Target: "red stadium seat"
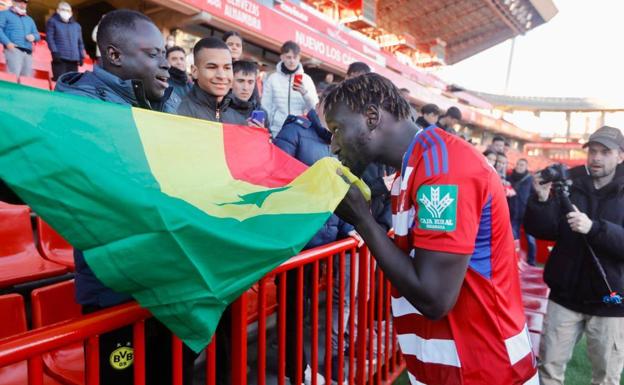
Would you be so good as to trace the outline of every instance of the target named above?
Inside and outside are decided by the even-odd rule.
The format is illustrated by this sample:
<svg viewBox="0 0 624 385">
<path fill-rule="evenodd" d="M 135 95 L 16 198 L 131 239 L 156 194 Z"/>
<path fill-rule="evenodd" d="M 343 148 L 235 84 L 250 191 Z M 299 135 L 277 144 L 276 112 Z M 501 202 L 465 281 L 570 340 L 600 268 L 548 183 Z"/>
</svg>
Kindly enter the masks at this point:
<svg viewBox="0 0 624 385">
<path fill-rule="evenodd" d="M 525 309 L 530 311 L 537 312 L 542 314 L 546 314 L 547 309 L 548 299 L 546 298 L 529 295 L 524 293 L 522 297 L 523 299 L 523 305 Z"/>
<path fill-rule="evenodd" d="M 0 80 L 3 81 L 15 83 L 17 83 L 17 76 L 13 74 L 6 72 L 4 72 L 0 71 Z"/>
<path fill-rule="evenodd" d="M 26 317 L 25 313 L 24 302 L 22 296 L 17 294 L 7 294 L 0 297 L 0 334 L 0 340 L 27 331 Z M 28 375 L 27 362 L 23 361 L 15 364 L 0 368 L 0 384 L 5 385 L 23 385 L 28 383 Z M 44 374 L 44 385 L 61 385 L 56 381 Z"/>
<path fill-rule="evenodd" d="M 25 86 L 27 86 L 46 90 L 50 90 L 50 81 L 46 79 L 35 78 L 25 77 L 20 77 L 19 79 L 19 83 Z"/>
<path fill-rule="evenodd" d="M 39 243 L 39 249 L 44 258 L 57 263 L 68 267 L 71 271 L 75 271 L 72 246 L 66 241 L 51 227 L 39 217 L 37 217 L 37 232 Z"/>
<path fill-rule="evenodd" d="M 40 327 L 75 318 L 81 316 L 81 307 L 75 300 L 75 283 L 71 280 L 33 290 L 31 295 L 32 303 L 32 317 L 33 327 Z M 43 359 L 46 373 L 63 384 L 74 385 L 83 385 L 85 380 L 84 376 L 85 368 L 83 343 L 76 343 L 49 353 L 44 354 Z"/>
<path fill-rule="evenodd" d="M 545 284 L 536 283 L 528 282 L 521 281 L 521 289 L 522 293 L 544 298 L 548 298 L 550 290 Z"/>
<path fill-rule="evenodd" d="M 0 340 L 7 337 L 27 331 L 27 327 L 26 320 L 23 297 L 18 294 L 8 294 L 0 296 L 0 314 L 3 314 L 0 318 Z"/>
<path fill-rule="evenodd" d="M 36 248 L 30 220 L 30 210 L 27 206 L 3 205 L 0 208 L 0 288 L 10 287 L 14 285 L 61 275 L 67 272 L 67 267 L 43 259 Z"/>
<path fill-rule="evenodd" d="M 544 316 L 543 314 L 537 312 L 529 311 L 525 309 L 525 313 L 527 320 L 527 325 L 528 329 L 532 332 L 541 333 L 543 328 Z"/>
<path fill-rule="evenodd" d="M 6 71 L 6 59 L 5 59 L 3 50 L 4 50 L 2 45 L 0 45 L 0 71 Z"/>
<path fill-rule="evenodd" d="M 51 75 L 51 65 L 52 57 L 45 38 L 45 34 L 41 33 L 41 40 L 35 43 L 33 47 L 32 62 L 33 74 L 35 78 L 46 80 L 50 79 Z"/>
</svg>

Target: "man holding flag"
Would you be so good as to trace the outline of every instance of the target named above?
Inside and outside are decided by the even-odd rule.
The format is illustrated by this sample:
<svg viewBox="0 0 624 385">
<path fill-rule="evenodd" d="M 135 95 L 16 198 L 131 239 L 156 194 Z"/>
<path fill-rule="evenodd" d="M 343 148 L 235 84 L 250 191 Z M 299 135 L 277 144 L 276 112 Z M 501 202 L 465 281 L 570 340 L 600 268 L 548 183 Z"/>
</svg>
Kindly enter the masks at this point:
<svg viewBox="0 0 624 385">
<path fill-rule="evenodd" d="M 94 71 L 82 73 L 77 72 L 67 73 L 59 78 L 55 91 L 153 110 L 173 113 L 180 101 L 167 83 L 169 76 L 163 37 L 159 30 L 148 17 L 139 12 L 121 9 L 113 11 L 104 16 L 99 25 L 97 42 L 102 53 L 101 66 L 94 66 Z M 76 272 L 75 278 L 77 301 L 82 305 L 83 313 L 89 313 L 132 300 L 131 296 L 116 292 L 103 284 L 95 275 L 86 262 L 82 251 L 74 249 Z M 124 366 L 121 359 L 117 364 L 114 358 L 121 349 L 132 349 L 132 327 L 128 326 L 102 335 L 99 340 L 100 380 L 102 384 L 133 384 L 132 362 Z M 171 383 L 171 332 L 157 320 L 151 319 L 146 322 L 147 365 L 146 378 L 148 384 L 167 384 Z M 192 384 L 193 364 L 196 355 L 185 345 L 184 352 L 184 372 L 185 384 Z"/>
</svg>

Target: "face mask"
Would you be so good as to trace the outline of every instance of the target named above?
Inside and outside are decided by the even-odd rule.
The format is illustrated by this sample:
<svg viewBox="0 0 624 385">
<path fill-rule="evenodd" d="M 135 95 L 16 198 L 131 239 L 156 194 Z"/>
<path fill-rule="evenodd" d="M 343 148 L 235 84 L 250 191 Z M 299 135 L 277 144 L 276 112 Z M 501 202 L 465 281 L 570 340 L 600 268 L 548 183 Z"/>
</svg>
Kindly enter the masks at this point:
<svg viewBox="0 0 624 385">
<path fill-rule="evenodd" d="M 69 20 L 72 16 L 72 12 L 68 11 L 59 11 L 58 13 L 62 20 L 65 22 L 69 21 Z"/>
<path fill-rule="evenodd" d="M 24 9 L 20 8 L 14 5 L 13 10 L 16 14 L 23 16 L 26 15 L 27 11 Z"/>
</svg>

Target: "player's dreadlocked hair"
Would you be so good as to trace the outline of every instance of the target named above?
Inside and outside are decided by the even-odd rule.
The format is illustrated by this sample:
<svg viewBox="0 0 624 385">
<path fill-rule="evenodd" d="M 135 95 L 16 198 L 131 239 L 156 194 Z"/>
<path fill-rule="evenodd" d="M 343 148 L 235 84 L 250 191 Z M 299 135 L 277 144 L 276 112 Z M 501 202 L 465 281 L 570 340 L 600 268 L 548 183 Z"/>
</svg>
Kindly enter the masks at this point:
<svg viewBox="0 0 624 385">
<path fill-rule="evenodd" d="M 409 119 L 411 115 L 410 105 L 402 96 L 398 88 L 388 79 L 378 74 L 370 73 L 343 81 L 337 87 L 326 94 L 323 103 L 324 110 L 329 111 L 340 103 L 345 103 L 349 109 L 355 112 L 364 114 L 368 105 L 375 105 L 383 109 L 391 114 L 398 120 Z"/>
</svg>

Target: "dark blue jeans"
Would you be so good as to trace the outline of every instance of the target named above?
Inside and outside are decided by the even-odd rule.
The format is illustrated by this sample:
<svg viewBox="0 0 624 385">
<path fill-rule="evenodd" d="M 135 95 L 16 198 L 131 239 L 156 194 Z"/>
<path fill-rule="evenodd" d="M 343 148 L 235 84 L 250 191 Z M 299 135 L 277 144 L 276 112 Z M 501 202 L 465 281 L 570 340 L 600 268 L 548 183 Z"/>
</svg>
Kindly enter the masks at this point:
<svg viewBox="0 0 624 385">
<path fill-rule="evenodd" d="M 530 235 L 525 233 L 526 238 L 528 246 L 527 255 L 527 263 L 534 266 L 536 262 L 535 263 L 536 253 L 536 241 L 534 237 Z M 520 231 L 522 223 L 520 222 L 512 222 L 512 227 L 514 239 L 520 239 Z"/>
</svg>

